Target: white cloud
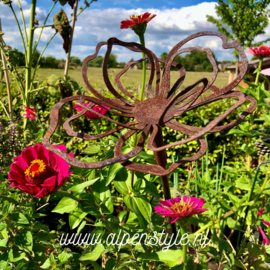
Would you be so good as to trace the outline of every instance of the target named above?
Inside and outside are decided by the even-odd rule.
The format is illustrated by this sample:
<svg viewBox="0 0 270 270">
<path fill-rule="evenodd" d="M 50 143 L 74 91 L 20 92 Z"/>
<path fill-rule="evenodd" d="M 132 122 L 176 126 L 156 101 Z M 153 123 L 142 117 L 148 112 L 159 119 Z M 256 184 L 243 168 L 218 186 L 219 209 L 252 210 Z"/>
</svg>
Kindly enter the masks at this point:
<svg viewBox="0 0 270 270">
<path fill-rule="evenodd" d="M 135 33 L 130 29 L 120 29 L 120 22 L 133 14 L 138 15 L 147 12 L 158 15 L 148 24 L 145 36 L 146 46 L 158 56 L 163 52 L 171 49 L 180 41 L 192 34 L 202 31 L 212 31 L 217 32 L 216 26 L 207 21 L 206 15 L 211 15 L 216 17 L 215 10 L 215 2 L 208 3 L 204 2 L 197 5 L 182 8 L 151 9 L 145 10 L 140 8 L 127 10 L 120 8 L 96 9 L 89 9 L 84 11 L 77 20 L 74 37 L 74 42 L 72 48 L 72 55 L 78 56 L 82 59 L 95 52 L 95 47 L 98 42 L 105 41 L 112 37 L 116 37 L 121 40 L 128 42 L 140 42 Z M 22 50 L 21 41 L 11 12 L 8 7 L 0 3 L 0 16 L 2 19 L 3 30 L 5 34 L 4 38 L 12 47 L 16 47 Z M 213 50 L 219 60 L 229 59 L 233 59 L 229 50 L 224 50 L 221 45 L 222 43 L 218 37 L 202 37 L 190 41 L 183 47 L 194 46 L 208 47 Z M 58 33 L 46 50 L 45 55 L 52 54 L 58 58 L 65 58 L 66 55 L 62 48 L 62 40 Z M 129 61 L 131 57 L 139 58 L 141 54 L 137 54 L 118 46 L 112 51 L 118 54 L 118 61 Z M 40 52 L 55 31 L 49 27 L 44 29 L 42 37 L 38 48 Z M 37 9 L 37 18 L 41 25 L 44 20 L 47 12 L 39 6 Z M 24 0 L 21 3 L 26 10 L 25 15 L 28 27 L 30 5 Z M 71 19 L 70 15 L 73 11 L 69 7 L 65 6 L 65 10 L 69 18 Z M 20 19 L 20 12 L 14 0 L 14 7 Z M 264 36 L 256 38 L 260 40 L 268 38 Z M 270 25 L 266 31 L 270 36 Z M 52 24 L 52 18 L 50 18 L 47 24 Z M 40 33 L 40 29 L 36 29 L 36 35 Z M 58 6 L 51 16 L 59 10 Z M 102 48 L 100 52 L 104 53 L 106 48 Z M 116 4 L 123 0 L 115 0 Z"/>
</svg>

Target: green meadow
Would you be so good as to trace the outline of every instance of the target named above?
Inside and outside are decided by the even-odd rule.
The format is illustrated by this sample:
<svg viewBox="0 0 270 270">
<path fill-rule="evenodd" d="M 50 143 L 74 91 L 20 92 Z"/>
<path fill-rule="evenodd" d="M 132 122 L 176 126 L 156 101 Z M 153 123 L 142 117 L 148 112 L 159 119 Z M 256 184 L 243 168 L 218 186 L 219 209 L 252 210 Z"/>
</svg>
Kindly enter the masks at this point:
<svg viewBox="0 0 270 270">
<path fill-rule="evenodd" d="M 130 87 L 133 91 L 140 88 L 142 76 L 142 70 L 137 70 L 131 69 L 121 76 L 121 82 L 125 87 Z M 88 79 L 95 89 L 100 90 L 107 90 L 103 79 L 102 72 L 102 68 L 88 67 Z M 204 77 L 210 80 L 212 73 L 210 72 L 187 72 L 186 77 L 184 81 L 181 86 L 181 88 L 185 87 L 195 82 Z M 53 74 L 63 76 L 64 70 L 62 69 L 39 69 L 37 75 L 36 80 L 43 80 Z M 69 69 L 69 76 L 76 80 L 79 84 L 81 86 L 86 90 L 86 87 L 83 81 L 82 75 L 81 68 L 75 69 Z M 218 75 L 214 85 L 220 88 L 228 84 L 229 74 L 221 72 Z M 109 77 L 113 83 L 115 76 L 123 69 L 109 69 Z M 171 71 L 171 87 L 179 76 L 179 71 Z M 147 70 L 146 79 L 146 83 L 147 85 L 150 75 L 150 70 Z M 155 87 L 155 79 L 152 86 Z"/>
</svg>

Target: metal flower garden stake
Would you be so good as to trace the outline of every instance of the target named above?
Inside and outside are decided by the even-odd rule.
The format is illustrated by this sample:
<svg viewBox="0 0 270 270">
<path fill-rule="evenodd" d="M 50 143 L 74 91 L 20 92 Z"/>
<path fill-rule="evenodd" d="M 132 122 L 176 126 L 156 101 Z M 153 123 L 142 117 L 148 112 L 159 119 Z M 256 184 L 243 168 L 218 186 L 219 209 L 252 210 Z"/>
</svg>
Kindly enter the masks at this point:
<svg viewBox="0 0 270 270">
<path fill-rule="evenodd" d="M 98 43 L 95 54 L 85 58 L 82 69 L 82 73 L 85 84 L 93 96 L 71 96 L 60 101 L 52 108 L 50 116 L 50 125 L 47 133 L 44 138 L 43 143 L 46 148 L 65 159 L 68 163 L 76 167 L 94 169 L 104 167 L 118 162 L 127 169 L 154 175 L 161 176 L 165 200 L 171 198 L 168 180 L 168 175 L 178 167 L 188 162 L 195 161 L 204 155 L 207 149 L 207 142 L 203 136 L 207 133 L 219 132 L 230 129 L 240 123 L 246 116 L 254 111 L 256 107 L 256 100 L 240 91 L 232 91 L 239 83 L 245 75 L 248 64 L 248 60 L 238 41 L 228 43 L 225 35 L 218 33 L 205 31 L 194 34 L 186 38 L 174 46 L 170 52 L 166 61 L 157 58 L 154 53 L 138 43 L 121 41 L 116 38 L 111 38 L 106 42 Z M 129 130 L 120 137 L 115 146 L 113 158 L 96 162 L 81 161 L 52 146 L 50 140 L 58 124 L 60 109 L 70 101 L 76 101 L 79 106 L 83 107 L 83 110 L 66 120 L 63 126 L 69 136 L 77 137 L 87 140 L 96 140 L 110 135 L 124 128 Z M 182 48 L 188 41 L 203 36 L 216 36 L 221 38 L 223 49 L 236 49 L 241 57 L 242 67 L 241 71 L 235 80 L 221 89 L 213 85 L 218 73 L 217 65 L 210 49 L 198 47 Z M 180 90 L 179 89 L 184 80 L 186 73 L 184 67 L 172 60 L 179 54 L 190 52 L 195 50 L 206 52 L 209 60 L 213 66 L 213 73 L 210 80 L 203 78 Z M 151 71 L 148 86 L 149 99 L 141 101 L 136 98 L 124 88 L 120 81 L 120 77 L 133 65 L 146 60 L 148 58 L 151 65 Z M 229 98 L 239 99 L 227 111 L 211 121 L 204 127 L 191 126 L 180 123 L 176 119 L 188 111 L 216 101 Z M 125 68 L 116 75 L 115 80 L 117 86 L 123 95 L 116 91 L 110 81 L 107 69 L 108 58 L 114 46 L 122 46 L 134 52 L 145 53 L 146 57 L 139 60 L 126 64 Z M 73 131 L 69 123 L 83 115 L 87 112 L 91 112 L 117 125 L 117 127 L 102 134 L 92 135 Z M 87 63 L 97 57 L 101 46 L 107 46 L 102 69 L 105 85 L 115 98 L 107 98 L 97 92 L 89 82 L 87 75 Z M 167 168 L 166 149 L 193 141 L 198 140 L 200 144 L 200 148 L 196 154 L 187 158 L 180 158 Z M 187 135 L 186 139 L 165 145 L 161 130 L 166 127 Z M 130 160 L 146 148 L 154 152 L 156 164 L 141 164 Z M 130 122 L 123 124 L 99 113 L 91 108 L 96 105 L 106 106 L 111 113 L 129 118 Z M 237 108 L 247 101 L 252 104 L 233 122 L 219 126 L 217 125 Z M 123 154 L 122 149 L 126 141 L 137 131 L 142 132 L 137 144 L 130 152 Z M 179 72 L 179 77 L 175 84 L 170 87 L 170 70 L 173 65 Z M 160 74 L 160 62 L 165 63 L 163 75 Z M 155 93 L 152 92 L 152 85 L 155 75 Z M 85 100 L 91 102 L 87 107 L 83 104 Z M 173 232 L 176 227 L 172 227 Z"/>
</svg>

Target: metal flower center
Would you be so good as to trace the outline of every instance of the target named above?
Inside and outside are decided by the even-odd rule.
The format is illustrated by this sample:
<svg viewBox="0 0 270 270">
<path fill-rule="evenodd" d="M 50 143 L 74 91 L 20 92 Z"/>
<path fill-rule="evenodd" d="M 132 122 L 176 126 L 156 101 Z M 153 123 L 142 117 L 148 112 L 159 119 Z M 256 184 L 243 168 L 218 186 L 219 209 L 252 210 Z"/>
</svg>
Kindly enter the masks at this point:
<svg viewBox="0 0 270 270">
<path fill-rule="evenodd" d="M 32 161 L 30 166 L 26 169 L 24 173 L 28 178 L 29 183 L 39 186 L 44 183 L 45 180 L 53 176 L 57 175 L 57 172 L 51 167 L 46 165 L 43 160 L 37 159 Z"/>
<path fill-rule="evenodd" d="M 135 117 L 138 122 L 145 124 L 153 124 L 162 125 L 164 124 L 159 122 L 163 113 L 165 109 L 169 102 L 169 100 L 157 98 L 152 98 L 138 103 L 135 107 Z"/>
</svg>

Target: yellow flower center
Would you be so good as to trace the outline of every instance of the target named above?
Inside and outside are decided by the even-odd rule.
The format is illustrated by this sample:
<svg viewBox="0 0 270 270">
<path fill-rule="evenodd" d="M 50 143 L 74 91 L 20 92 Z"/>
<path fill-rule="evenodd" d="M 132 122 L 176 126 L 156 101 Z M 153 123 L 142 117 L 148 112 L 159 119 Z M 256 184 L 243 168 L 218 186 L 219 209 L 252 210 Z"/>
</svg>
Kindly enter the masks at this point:
<svg viewBox="0 0 270 270">
<path fill-rule="evenodd" d="M 266 48 L 267 50 L 268 46 L 262 45 L 261 45 L 258 47 Z"/>
<path fill-rule="evenodd" d="M 46 170 L 46 164 L 44 163 L 45 162 L 39 159 L 37 159 L 32 161 L 30 166 L 29 166 L 25 172 L 25 175 L 28 177 L 34 178 L 36 176 L 42 173 Z"/>
<path fill-rule="evenodd" d="M 53 176 L 56 176 L 58 173 L 51 167 L 46 165 L 43 160 L 37 159 L 32 161 L 30 166 L 24 171 L 26 177 L 27 175 L 29 183 L 39 186 L 44 183 L 45 180 Z"/>
<path fill-rule="evenodd" d="M 193 203 L 191 204 L 189 204 L 189 201 L 183 202 L 181 199 L 181 201 L 176 203 L 172 206 L 170 207 L 174 210 L 179 211 L 177 212 L 182 212 L 184 210 L 192 208 Z"/>
</svg>

